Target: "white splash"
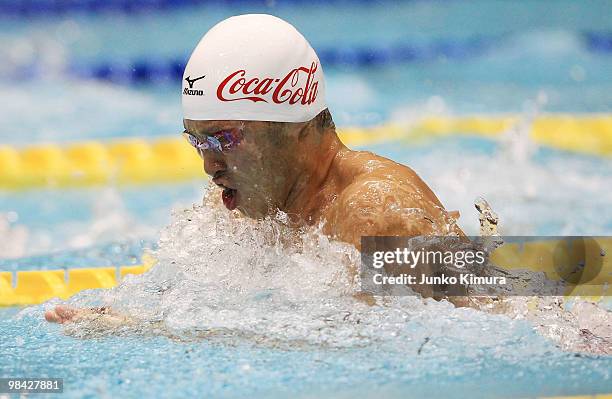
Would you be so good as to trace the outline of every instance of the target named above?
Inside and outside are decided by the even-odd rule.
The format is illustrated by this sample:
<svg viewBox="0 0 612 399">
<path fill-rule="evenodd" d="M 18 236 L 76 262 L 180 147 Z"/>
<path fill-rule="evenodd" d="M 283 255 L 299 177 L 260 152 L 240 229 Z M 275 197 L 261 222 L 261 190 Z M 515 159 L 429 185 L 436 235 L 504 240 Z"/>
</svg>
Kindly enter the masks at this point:
<svg viewBox="0 0 612 399">
<path fill-rule="evenodd" d="M 524 319 L 530 320 L 537 329 L 556 339 L 558 331 L 575 331 L 575 341 L 563 342 L 563 347 L 590 350 L 573 319 L 566 321 L 548 317 L 554 313 L 537 314 L 522 311 L 525 300 L 513 306 L 506 316 L 465 308 L 456 308 L 446 301 L 423 300 L 414 296 L 375 297 L 375 305 L 369 305 L 355 296 L 359 290 L 359 282 L 352 272 L 360 260 L 358 251 L 350 245 L 331 240 L 320 232 L 320 228 L 294 229 L 287 225 L 283 214 L 261 221 L 251 220 L 229 212 L 220 205 L 218 190 L 210 187 L 202 205 L 176 213 L 172 224 L 162 231 L 159 249 L 154 253 L 157 263 L 148 273 L 140 276 L 130 276 L 115 290 L 82 292 L 70 301 L 75 306 L 105 305 L 138 320 L 140 326 L 153 327 L 154 331 L 176 337 L 239 337 L 270 345 L 306 345 L 349 347 L 375 344 L 393 346 L 401 343 L 403 347 L 415 352 L 432 337 L 458 340 L 461 346 L 476 347 L 501 345 L 508 341 L 508 347 L 500 350 L 511 356 L 517 337 L 527 335 L 530 353 L 545 352 L 548 344 L 542 344 Z M 70 332 L 85 336 L 92 332 L 76 327 Z M 557 326 L 555 333 L 542 326 Z"/>
<path fill-rule="evenodd" d="M 73 249 L 77 249 L 89 247 L 101 242 L 110 242 L 117 237 L 121 237 L 126 240 L 133 240 L 145 237 L 149 238 L 155 236 L 155 230 L 135 218 L 127 209 L 124 201 L 116 188 L 109 187 L 101 190 L 91 204 L 92 208 L 92 219 L 85 227 L 74 234 L 65 238 L 67 248 Z"/>
<path fill-rule="evenodd" d="M 25 256 L 29 233 L 28 229 L 24 226 L 15 223 L 18 217 L 15 212 L 9 212 L 5 214 L 0 213 L 0 259 L 13 259 Z"/>
</svg>

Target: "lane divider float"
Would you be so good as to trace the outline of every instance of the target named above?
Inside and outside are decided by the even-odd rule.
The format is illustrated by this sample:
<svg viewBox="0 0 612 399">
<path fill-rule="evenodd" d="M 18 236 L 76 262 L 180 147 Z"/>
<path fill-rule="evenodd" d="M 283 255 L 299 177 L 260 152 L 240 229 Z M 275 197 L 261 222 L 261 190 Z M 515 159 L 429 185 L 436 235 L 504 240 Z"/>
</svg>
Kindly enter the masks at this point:
<svg viewBox="0 0 612 399">
<path fill-rule="evenodd" d="M 554 239 L 525 242 L 508 242 L 496 249 L 491 255 L 490 259 L 492 263 L 506 270 L 529 270 L 533 272 L 543 272 L 549 281 L 565 281 L 565 290 L 563 294 L 567 296 L 577 296 L 590 299 L 594 302 L 600 302 L 605 298 L 612 299 L 612 237 L 555 237 Z"/>
<path fill-rule="evenodd" d="M 433 62 L 444 60 L 459 61 L 479 57 L 501 48 L 509 35 L 476 35 L 465 38 L 447 38 L 434 40 L 426 43 L 410 42 L 397 42 L 378 45 L 337 45 L 330 47 L 316 47 L 322 65 L 328 68 L 360 68 L 381 67 L 399 64 Z M 74 61 L 66 66 L 65 74 L 79 78 L 92 79 L 127 85 L 158 84 L 173 84 L 181 81 L 187 60 L 187 56 L 167 57 L 153 57 L 149 56 L 131 60 L 106 60 L 90 63 Z M 584 50 L 600 55 L 612 55 L 612 36 L 607 32 L 589 32 L 578 33 L 576 37 L 584 43 Z M 22 66 L 9 73 L 14 78 L 20 80 L 39 78 L 45 71 L 45 67 L 34 62 L 26 67 Z"/>
<path fill-rule="evenodd" d="M 10 190 L 40 187 L 72 187 L 108 184 L 147 183 L 184 181 L 204 177 L 202 160 L 184 139 L 179 135 L 150 141 L 134 138 L 105 142 L 91 141 L 60 146 L 56 144 L 44 144 L 21 148 L 0 145 L 0 189 Z M 339 128 L 339 136 L 347 146 L 365 146 L 391 141 L 398 141 L 404 144 L 415 144 L 428 139 L 444 136 L 459 135 L 495 138 L 513 128 L 520 120 L 516 117 L 428 117 L 410 125 L 389 124 L 370 128 Z M 579 153 L 608 156 L 612 156 L 612 115 L 553 115 L 542 115 L 533 121 L 529 135 L 533 141 L 544 146 Z"/>
<path fill-rule="evenodd" d="M 178 181 L 204 177 L 202 161 L 194 150 L 181 138 L 167 138 L 150 141 L 134 138 L 105 143 L 92 141 L 72 144 L 64 147 L 54 144 L 37 145 L 20 149 L 0 145 L 0 189 L 20 189 L 44 186 L 51 187 L 64 187 L 109 184 L 165 182 Z"/>
<path fill-rule="evenodd" d="M 148 270 L 154 263 L 154 259 L 145 253 L 142 265 L 114 267 L 76 268 L 61 270 L 43 270 L 8 272 L 0 272 L 0 306 L 22 306 L 42 303 L 53 298 L 66 299 L 83 290 L 102 288 L 111 288 L 115 286 L 128 274 L 141 274 Z"/>
<path fill-rule="evenodd" d="M 487 37 L 481 35 L 462 39 L 441 39 L 426 43 L 401 42 L 380 46 L 352 46 L 348 45 L 316 48 L 321 64 L 328 68 L 339 67 L 361 68 L 366 67 L 378 67 L 388 65 L 422 62 L 433 62 L 439 60 L 461 60 L 473 58 L 483 55 L 501 40 L 501 36 L 493 36 Z M 121 84 L 153 84 L 162 82 L 171 83 L 182 81 L 187 57 L 149 58 L 144 57 L 136 60 L 114 61 L 100 61 L 96 63 L 71 63 L 66 72 L 71 75 L 80 78 L 101 80 Z M 34 78 L 37 74 L 29 74 L 26 78 Z M 37 70 L 34 65 L 30 70 Z"/>
<path fill-rule="evenodd" d="M 153 11 L 168 12 L 166 11 L 191 7 L 206 6 L 218 6 L 222 7 L 233 6 L 254 6 L 269 7 L 270 3 L 266 0 L 2 0 L 0 4 L 0 16 L 19 17 L 52 17 L 61 16 L 71 13 L 99 14 L 104 12 L 121 13 L 128 15 L 140 15 L 147 14 Z M 281 0 L 282 5 L 310 5 L 312 0 Z M 352 1 L 352 4 L 364 4 L 363 0 Z M 342 6 L 351 1 L 341 0 Z M 328 2 L 333 4 L 334 0 L 327 0 Z"/>
</svg>

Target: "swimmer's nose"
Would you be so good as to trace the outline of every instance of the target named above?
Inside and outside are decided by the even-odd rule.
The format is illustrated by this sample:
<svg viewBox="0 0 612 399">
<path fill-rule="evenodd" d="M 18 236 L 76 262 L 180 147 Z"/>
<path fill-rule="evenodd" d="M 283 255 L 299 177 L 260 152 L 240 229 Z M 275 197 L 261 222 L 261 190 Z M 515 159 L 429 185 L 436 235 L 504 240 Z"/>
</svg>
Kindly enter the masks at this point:
<svg viewBox="0 0 612 399">
<path fill-rule="evenodd" d="M 224 161 L 220 158 L 213 155 L 208 156 L 204 156 L 204 169 L 207 174 L 211 176 L 215 176 L 220 172 L 226 171 L 226 165 Z"/>
</svg>

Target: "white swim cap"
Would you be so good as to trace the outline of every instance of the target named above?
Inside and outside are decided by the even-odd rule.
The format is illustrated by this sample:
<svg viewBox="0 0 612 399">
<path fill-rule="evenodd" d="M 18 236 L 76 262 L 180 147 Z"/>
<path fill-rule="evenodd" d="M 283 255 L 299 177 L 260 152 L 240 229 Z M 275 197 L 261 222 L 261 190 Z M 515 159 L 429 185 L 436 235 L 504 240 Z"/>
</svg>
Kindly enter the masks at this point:
<svg viewBox="0 0 612 399">
<path fill-rule="evenodd" d="M 222 21 L 209 30 L 200 41 L 188 61 L 183 77 L 182 105 L 184 118 L 194 120 L 244 120 L 294 122 L 309 121 L 325 108 L 325 84 L 322 68 L 316 53 L 304 37 L 290 24 L 274 16 L 263 14 L 250 14 L 231 17 Z"/>
</svg>

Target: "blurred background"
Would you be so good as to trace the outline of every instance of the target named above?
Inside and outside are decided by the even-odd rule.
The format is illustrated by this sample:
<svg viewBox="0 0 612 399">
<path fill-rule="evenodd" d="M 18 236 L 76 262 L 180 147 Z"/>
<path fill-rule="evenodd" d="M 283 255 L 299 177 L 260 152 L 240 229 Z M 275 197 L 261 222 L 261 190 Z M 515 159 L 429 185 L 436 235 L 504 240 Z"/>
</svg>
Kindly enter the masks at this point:
<svg viewBox="0 0 612 399">
<path fill-rule="evenodd" d="M 207 30 L 227 16 L 246 13 L 270 13 L 285 19 L 303 33 L 319 54 L 327 79 L 327 100 L 338 127 L 352 148 L 370 150 L 412 167 L 425 179 L 448 209 L 461 211 L 460 225 L 471 235 L 479 231 L 474 199 L 484 196 L 501 218 L 501 231 L 507 235 L 612 235 L 612 117 L 612 4 L 608 1 L 510 1 L 446 0 L 377 1 L 117 0 L 0 0 L 0 270 L 12 270 L 139 263 L 143 248 L 154 247 L 160 229 L 170 221 L 172 211 L 200 202 L 207 181 L 196 158 L 178 167 L 165 155 L 172 151 L 183 154 L 176 144 L 182 129 L 180 98 L 182 69 L 192 49 Z M 147 178 L 125 176 L 131 163 Z"/>
</svg>

